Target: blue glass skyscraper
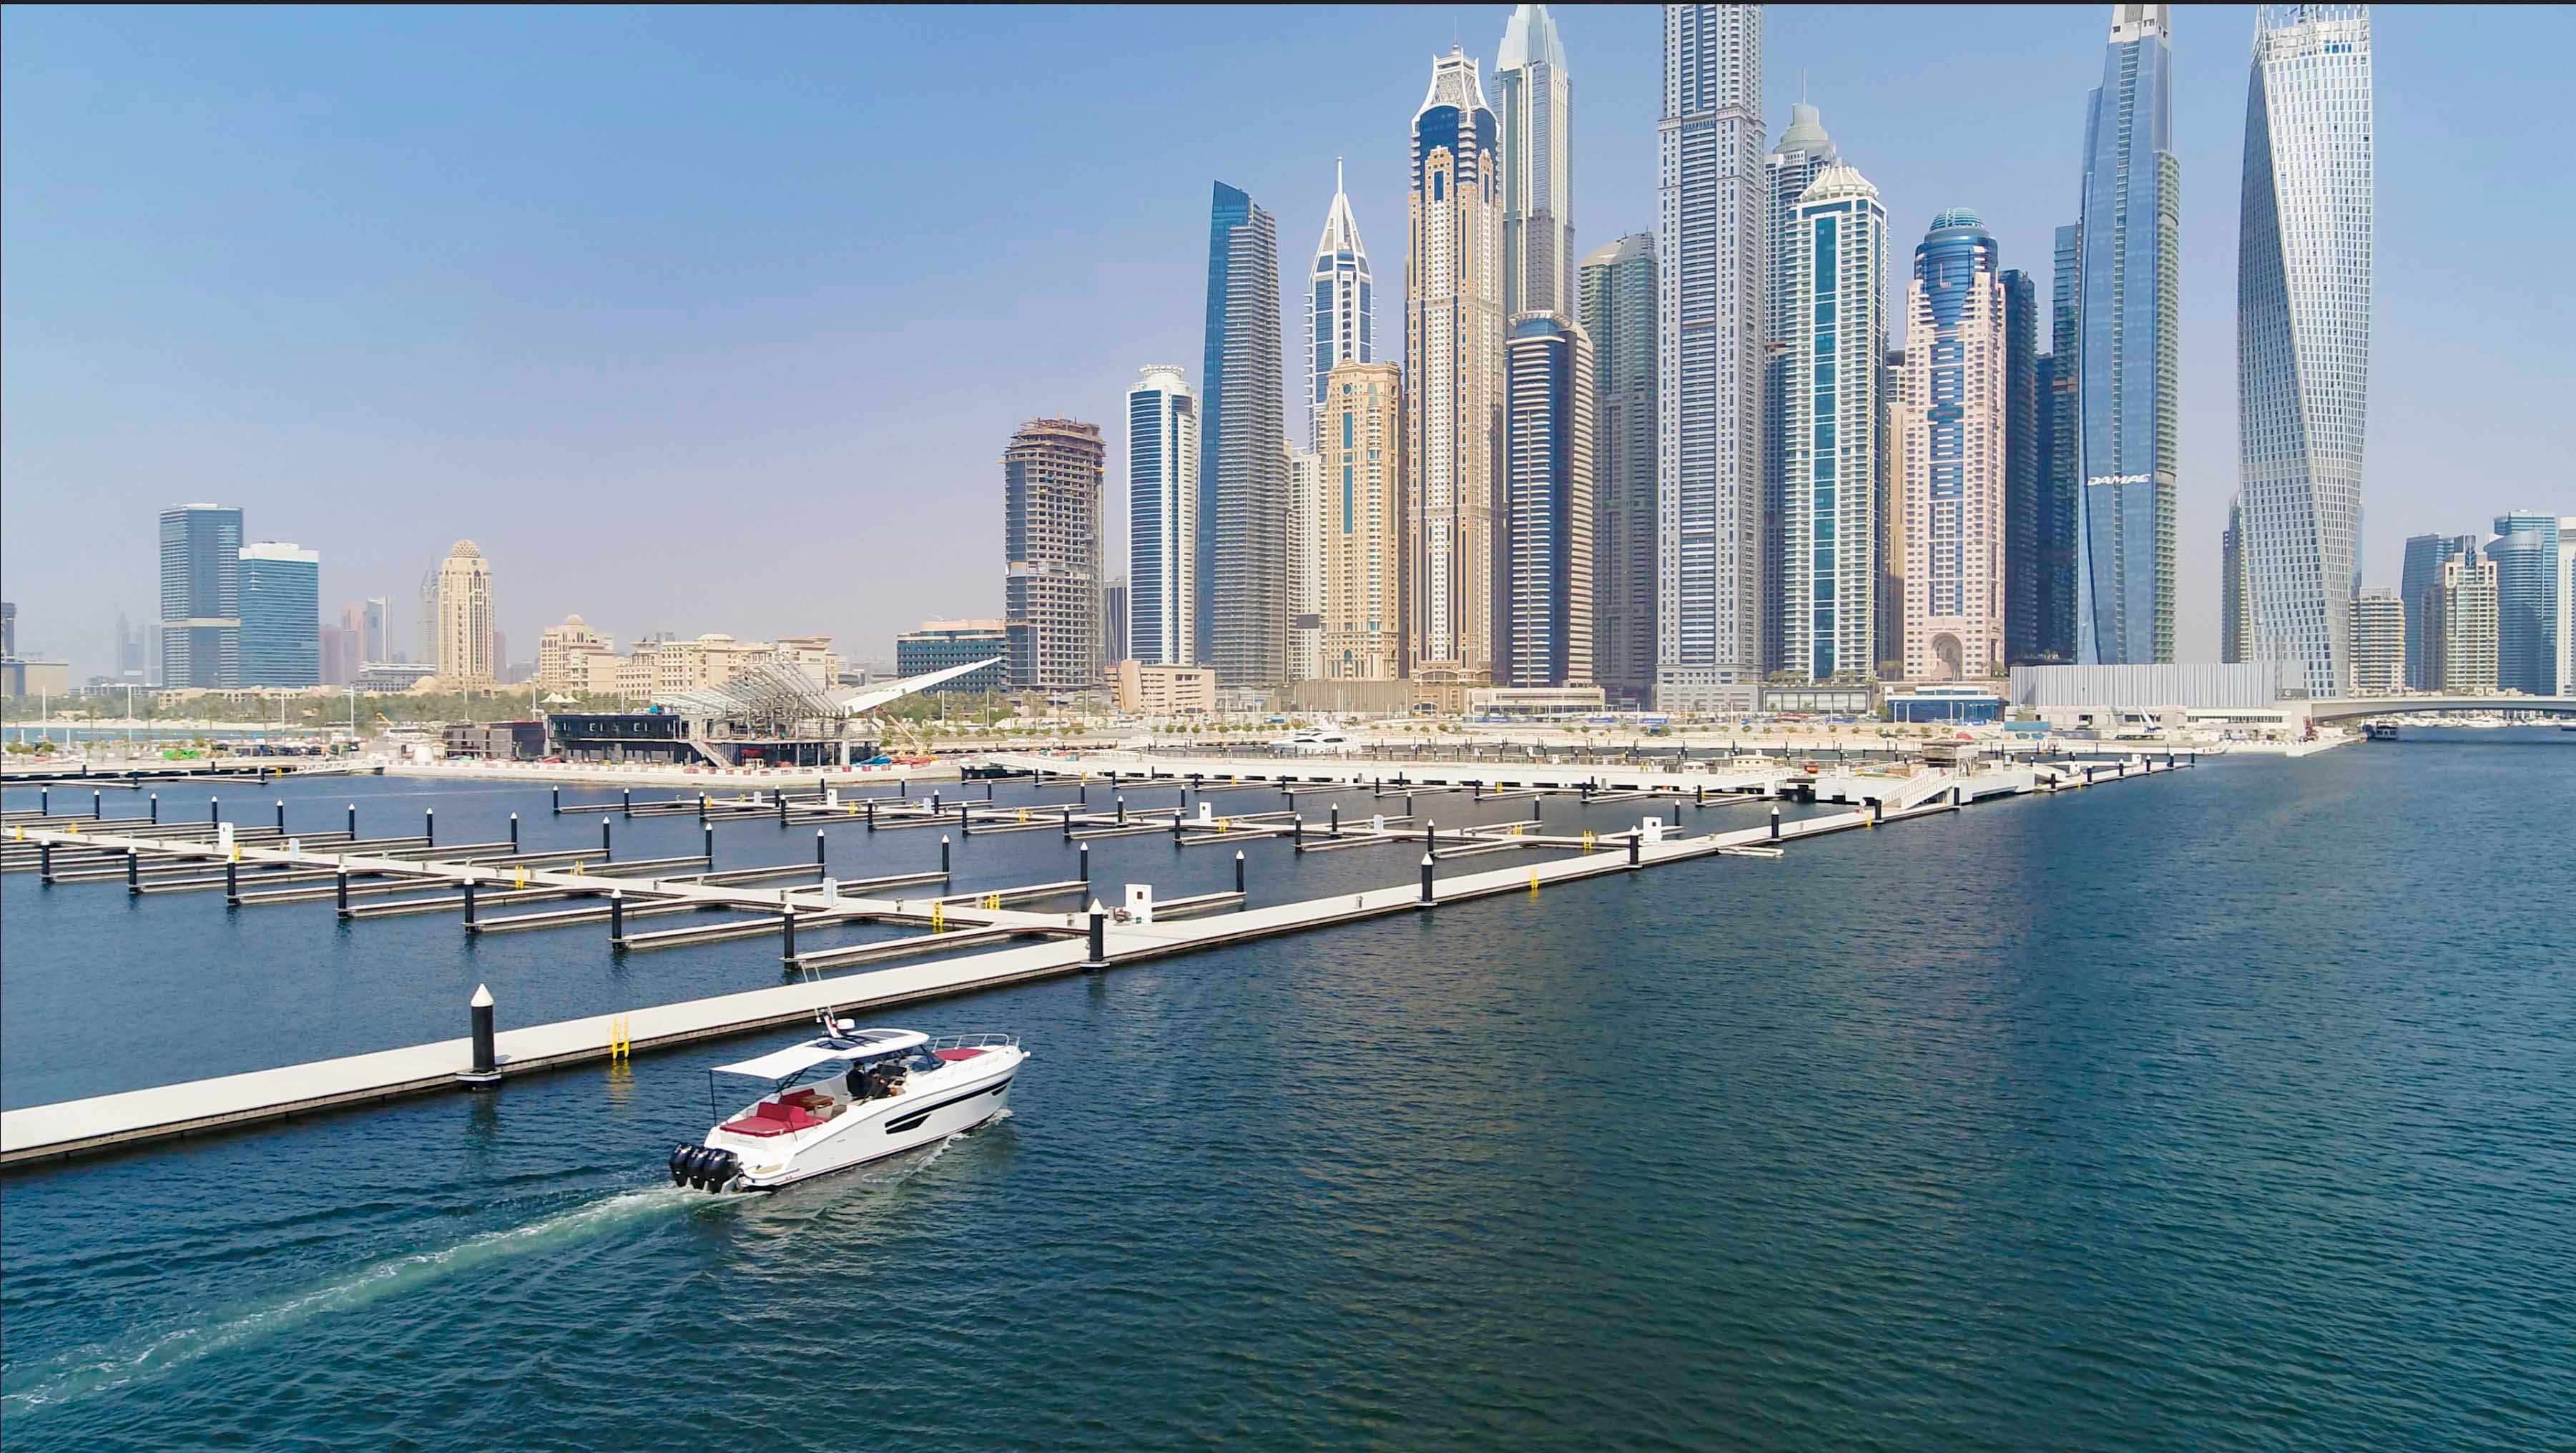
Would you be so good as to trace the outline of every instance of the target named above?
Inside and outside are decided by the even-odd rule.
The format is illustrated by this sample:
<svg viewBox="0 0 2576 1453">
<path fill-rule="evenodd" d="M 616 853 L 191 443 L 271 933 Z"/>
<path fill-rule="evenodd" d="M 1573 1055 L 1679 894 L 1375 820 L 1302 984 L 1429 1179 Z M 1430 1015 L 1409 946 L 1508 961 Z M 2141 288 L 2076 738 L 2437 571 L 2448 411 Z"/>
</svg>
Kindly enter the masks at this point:
<svg viewBox="0 0 2576 1453">
<path fill-rule="evenodd" d="M 2513 512 L 2494 519 L 2495 538 L 2486 543 L 2485 552 L 2496 568 L 2498 619 L 2497 685 L 2501 690 L 2548 696 L 2566 688 L 2557 680 L 2559 603 L 2560 519 L 2555 513 Z"/>
<path fill-rule="evenodd" d="M 251 687 L 304 688 L 320 682 L 318 553 L 288 543 L 262 542 L 242 547 L 239 552 L 239 686 Z"/>
<path fill-rule="evenodd" d="M 162 634 L 162 682 L 173 688 L 230 688 L 240 684 L 240 561 L 243 511 L 214 504 L 187 504 L 163 511 L 160 517 L 160 623 Z"/>
<path fill-rule="evenodd" d="M 2078 653 L 2085 665 L 2173 661 L 2178 443 L 2179 163 L 2170 143 L 2170 5 L 2115 4 L 2101 85 L 2092 94 L 2086 133 L 2079 245 L 2081 350 L 2079 387 L 2081 496 L 2078 577 Z"/>
</svg>

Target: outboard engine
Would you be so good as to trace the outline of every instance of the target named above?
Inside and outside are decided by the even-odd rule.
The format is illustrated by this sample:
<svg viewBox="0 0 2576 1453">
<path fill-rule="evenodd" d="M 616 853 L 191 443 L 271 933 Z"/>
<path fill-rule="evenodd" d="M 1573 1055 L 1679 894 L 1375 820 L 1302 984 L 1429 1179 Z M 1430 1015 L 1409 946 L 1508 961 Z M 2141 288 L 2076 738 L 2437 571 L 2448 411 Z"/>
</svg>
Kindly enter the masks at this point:
<svg viewBox="0 0 2576 1453">
<path fill-rule="evenodd" d="M 676 1183 L 684 1183 L 709 1192 L 722 1191 L 739 1172 L 739 1158 L 734 1152 L 702 1146 L 683 1146 L 672 1156 L 671 1169 Z"/>
</svg>

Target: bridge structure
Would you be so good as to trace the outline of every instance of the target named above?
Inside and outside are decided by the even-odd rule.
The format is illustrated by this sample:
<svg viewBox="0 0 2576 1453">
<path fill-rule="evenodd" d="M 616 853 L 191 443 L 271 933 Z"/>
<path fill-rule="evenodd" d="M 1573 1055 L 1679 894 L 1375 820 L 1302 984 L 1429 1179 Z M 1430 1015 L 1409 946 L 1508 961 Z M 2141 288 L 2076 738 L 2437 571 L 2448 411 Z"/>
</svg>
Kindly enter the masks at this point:
<svg viewBox="0 0 2576 1453">
<path fill-rule="evenodd" d="M 2304 703 L 2306 715 L 2313 721 L 2322 722 L 2418 713 L 2483 713 L 2517 711 L 2576 715 L 2576 695 L 2534 696 L 2516 695 L 2436 695 L 2311 699 Z"/>
</svg>

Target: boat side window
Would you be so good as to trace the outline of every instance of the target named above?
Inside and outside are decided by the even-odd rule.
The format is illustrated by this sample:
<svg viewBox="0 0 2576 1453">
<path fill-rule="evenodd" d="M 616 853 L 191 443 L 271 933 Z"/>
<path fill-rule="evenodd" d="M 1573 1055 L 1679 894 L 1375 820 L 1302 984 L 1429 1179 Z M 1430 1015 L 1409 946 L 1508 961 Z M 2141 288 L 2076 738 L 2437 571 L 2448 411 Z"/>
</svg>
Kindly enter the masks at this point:
<svg viewBox="0 0 2576 1453">
<path fill-rule="evenodd" d="M 917 1046 L 905 1061 L 913 1073 L 931 1073 L 944 1068 L 946 1063 L 925 1046 Z"/>
</svg>

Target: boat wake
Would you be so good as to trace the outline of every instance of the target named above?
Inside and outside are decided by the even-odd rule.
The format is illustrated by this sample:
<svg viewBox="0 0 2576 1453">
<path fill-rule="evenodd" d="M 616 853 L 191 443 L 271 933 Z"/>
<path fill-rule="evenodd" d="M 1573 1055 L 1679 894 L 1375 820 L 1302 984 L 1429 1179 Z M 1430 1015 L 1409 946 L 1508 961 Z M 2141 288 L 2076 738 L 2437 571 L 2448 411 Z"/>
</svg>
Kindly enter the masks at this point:
<svg viewBox="0 0 2576 1453">
<path fill-rule="evenodd" d="M 135 1336 L 120 1344 L 93 1343 L 66 1350 L 47 1364 L 44 1375 L 27 1387 L 0 1390 L 0 1406 L 13 1414 L 136 1382 L 223 1350 L 249 1343 L 331 1314 L 363 1307 L 461 1272 L 599 1234 L 646 1216 L 707 1207 L 707 1200 L 674 1187 L 658 1186 L 619 1192 L 519 1226 L 483 1232 L 446 1247 L 383 1257 L 341 1277 L 251 1306 L 221 1320 Z"/>
</svg>

